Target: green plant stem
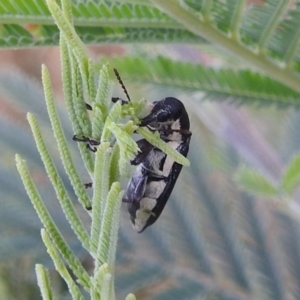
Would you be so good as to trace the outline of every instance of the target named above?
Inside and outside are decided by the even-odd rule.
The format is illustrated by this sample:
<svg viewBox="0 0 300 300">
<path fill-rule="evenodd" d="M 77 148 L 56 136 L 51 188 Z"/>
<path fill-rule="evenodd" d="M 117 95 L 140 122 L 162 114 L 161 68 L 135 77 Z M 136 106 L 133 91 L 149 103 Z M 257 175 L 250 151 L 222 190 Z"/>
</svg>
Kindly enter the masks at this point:
<svg viewBox="0 0 300 300">
<path fill-rule="evenodd" d="M 37 122 L 35 118 L 32 114 L 28 113 L 27 118 L 31 128 L 36 144 L 38 150 L 49 178 L 55 190 L 58 199 L 60 203 L 66 217 L 75 233 L 85 249 L 89 250 L 89 236 L 77 213 L 57 171 L 55 166 L 51 158 L 41 134 Z"/>
<path fill-rule="evenodd" d="M 272 17 L 272 18 L 269 19 L 269 23 L 267 25 L 264 29 L 258 43 L 259 46 L 259 50 L 264 53 L 266 49 L 265 49 L 268 44 L 269 41 L 279 22 L 280 21 L 283 14 L 287 7 L 290 2 L 289 0 L 282 0 L 280 1 L 279 1 L 276 9 Z"/>
<path fill-rule="evenodd" d="M 153 6 L 153 4 L 147 0 L 111 0 L 110 2 L 122 3 L 131 4 L 136 5 L 134 4 L 149 6 Z"/>
<path fill-rule="evenodd" d="M 35 267 L 38 283 L 42 296 L 43 300 L 53 300 L 55 299 L 52 293 L 52 291 L 50 281 L 50 277 L 48 271 L 43 265 L 38 264 L 37 263 Z"/>
<path fill-rule="evenodd" d="M 48 234 L 45 229 L 41 229 L 41 235 L 44 243 L 47 249 L 47 251 L 51 257 L 54 263 L 56 269 L 67 284 L 73 300 L 84 300 L 83 296 L 79 288 L 68 271 L 61 258 L 53 242 Z"/>
<path fill-rule="evenodd" d="M 144 28 L 177 29 L 182 29 L 182 25 L 175 22 L 170 22 L 170 20 L 160 20 L 162 21 L 155 20 L 155 22 L 151 22 L 147 19 L 143 20 L 131 20 L 129 21 L 125 19 L 124 20 L 116 19 L 115 17 L 109 18 L 105 18 L 101 19 L 101 17 L 97 18 L 78 18 L 74 17 L 73 21 L 75 26 L 82 27 L 92 27 L 105 28 L 109 27 L 114 28 Z M 6 24 L 16 24 L 23 25 L 27 23 L 37 24 L 42 26 L 55 24 L 52 17 L 44 16 L 45 15 L 26 16 L 14 14 L 13 16 L 9 15 L 1 15 L 1 23 Z"/>
<path fill-rule="evenodd" d="M 78 36 L 74 28 L 68 19 L 69 16 L 65 16 L 60 8 L 56 2 L 57 1 L 51 0 L 46 0 L 47 4 L 48 7 L 57 25 L 61 32 L 65 37 L 67 41 L 67 43 L 71 46 L 74 53 L 78 59 L 78 60 L 81 64 L 82 62 L 87 63 L 88 56 L 87 51 L 83 43 Z"/>
<path fill-rule="evenodd" d="M 153 145 L 162 150 L 163 152 L 172 157 L 172 159 L 178 163 L 183 165 L 184 166 L 190 166 L 190 164 L 189 160 L 176 150 L 170 147 L 169 146 L 169 145 L 154 134 L 147 130 L 141 127 L 139 127 L 136 131 L 140 134 L 148 141 Z"/>
<path fill-rule="evenodd" d="M 90 242 L 90 251 L 95 259 L 96 255 L 101 228 L 101 224 L 105 205 L 105 201 L 109 190 L 109 164 L 109 152 L 107 151 L 110 145 L 108 142 L 106 143 L 102 143 L 99 147 L 96 154 L 96 158 L 93 187 L 94 185 L 93 197 L 92 206 L 93 204 L 92 213 L 91 235 Z"/>
<path fill-rule="evenodd" d="M 50 235 L 57 248 L 66 261 L 73 272 L 78 278 L 78 282 L 89 291 L 90 285 L 90 278 L 88 274 L 82 265 L 80 261 L 74 254 L 67 244 L 54 222 L 49 213 L 39 194 L 35 185 L 30 175 L 29 171 L 25 162 L 17 153 L 16 156 L 16 164 L 17 168 L 22 180 L 27 193 L 31 201 L 34 208 L 47 231 Z"/>
<path fill-rule="evenodd" d="M 294 64 L 294 59 L 297 53 L 299 47 L 300 37 L 300 27 L 298 23 L 298 29 L 295 34 L 291 44 L 288 48 L 284 56 L 284 58 L 285 64 L 287 69 L 292 69 Z"/>
<path fill-rule="evenodd" d="M 135 296 L 135 295 L 130 293 L 130 294 L 127 295 L 125 300 L 137 300 Z"/>
<path fill-rule="evenodd" d="M 73 100 L 72 77 L 71 67 L 72 63 L 71 60 L 74 59 L 73 55 L 68 48 L 67 43 L 65 39 L 61 33 L 60 35 L 60 52 L 62 73 L 62 77 L 64 96 L 67 107 L 67 110 L 75 133 L 80 133 L 81 131 L 80 123 L 77 119 L 76 112 L 73 104 L 74 98 Z M 94 161 L 92 156 L 91 151 L 87 150 L 85 143 L 78 143 L 78 147 L 79 149 L 85 165 L 89 173 L 92 174 L 94 169 Z"/>
<path fill-rule="evenodd" d="M 203 21 L 205 22 L 209 22 L 210 18 L 210 16 L 213 4 L 213 1 L 209 0 L 204 0 L 202 6 L 202 11 Z"/>
<path fill-rule="evenodd" d="M 63 12 L 63 13 L 70 23 L 71 24 L 73 24 L 72 9 L 71 1 L 66 0 L 62 0 L 60 1 L 61 3 L 61 8 Z"/>
<path fill-rule="evenodd" d="M 103 215 L 101 222 L 101 229 L 98 244 L 97 254 L 97 258 L 95 264 L 95 273 L 104 263 L 108 263 L 109 271 L 113 273 L 114 271 L 114 265 L 116 249 L 118 232 L 119 220 L 120 211 L 121 207 L 123 192 L 121 192 L 121 187 L 119 182 L 112 183 L 112 185 L 107 197 L 104 210 Z"/>
<path fill-rule="evenodd" d="M 67 143 L 56 109 L 53 97 L 52 89 L 51 84 L 50 75 L 47 68 L 43 64 L 42 69 L 42 78 L 44 90 L 47 109 L 56 141 L 58 146 L 59 151 L 63 164 L 65 170 L 71 182 L 77 197 L 79 201 L 84 207 L 90 207 L 90 202 L 85 189 L 81 181 L 72 159 Z"/>
<path fill-rule="evenodd" d="M 104 276 L 109 273 L 109 269 L 107 263 L 105 263 L 101 266 L 100 266 L 96 273 L 94 275 L 92 279 L 91 295 L 91 299 L 94 300 L 102 299 L 100 297 L 100 293 L 102 288 Z"/>
<path fill-rule="evenodd" d="M 235 10 L 233 12 L 229 30 L 231 32 L 232 36 L 232 38 L 238 40 L 239 38 L 239 31 L 242 18 L 243 14 L 243 8 L 244 10 L 246 0 L 239 0 L 235 6 Z"/>
<path fill-rule="evenodd" d="M 289 70 L 281 67 L 266 59 L 266 57 L 260 54 L 256 54 L 239 43 L 237 39 L 230 38 L 220 32 L 208 23 L 205 23 L 198 19 L 197 16 L 185 10 L 175 0 L 150 0 L 159 8 L 182 24 L 188 29 L 200 37 L 204 38 L 208 41 L 215 44 L 231 53 L 232 54 L 241 58 L 247 64 L 255 67 L 270 77 L 282 83 L 300 93 L 300 77 Z"/>
</svg>

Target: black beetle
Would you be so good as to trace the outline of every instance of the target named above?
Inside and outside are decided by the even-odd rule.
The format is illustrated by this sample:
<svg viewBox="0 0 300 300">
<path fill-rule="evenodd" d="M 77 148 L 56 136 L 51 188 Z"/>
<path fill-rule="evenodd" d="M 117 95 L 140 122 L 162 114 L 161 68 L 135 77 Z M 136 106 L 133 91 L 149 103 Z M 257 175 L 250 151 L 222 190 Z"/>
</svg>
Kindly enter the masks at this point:
<svg viewBox="0 0 300 300">
<path fill-rule="evenodd" d="M 144 139 L 137 142 L 140 150 L 136 157 L 130 163 L 137 166 L 133 175 L 128 184 L 126 192 L 123 201 L 127 203 L 131 221 L 133 226 L 139 233 L 143 231 L 157 220 L 166 204 L 182 169 L 182 165 L 177 163 L 169 156 L 159 149 L 152 145 Z M 189 118 L 184 106 L 181 101 L 173 97 L 169 97 L 155 102 L 150 114 L 141 120 L 140 126 L 146 126 L 151 130 L 158 130 L 162 139 L 169 144 L 169 146 L 176 150 L 186 157 L 188 153 L 191 135 Z"/>
<path fill-rule="evenodd" d="M 168 200 L 183 166 L 176 162 L 162 151 L 154 146 L 144 139 L 137 141 L 140 151 L 130 163 L 136 167 L 132 177 L 129 182 L 124 196 L 122 201 L 127 203 L 129 213 L 132 224 L 135 230 L 140 233 L 155 222 L 162 212 Z M 161 139 L 165 141 L 171 147 L 186 157 L 188 153 L 191 136 L 189 116 L 182 102 L 174 97 L 167 97 L 167 98 L 151 103 L 152 108 L 149 114 L 141 120 L 139 126 L 146 127 L 152 131 L 158 131 Z M 78 137 L 74 135 L 73 140 L 81 142 L 86 142 L 89 149 L 94 152 L 98 149 L 92 146 L 99 146 L 99 142 L 87 137 Z M 129 101 L 130 98 L 117 70 L 113 69 Z M 129 103 L 119 98 L 112 98 L 112 102 L 121 101 L 123 106 Z M 86 104 L 87 109 L 91 110 L 93 108 L 88 104 Z M 87 188 L 93 186 L 90 183 L 85 185 Z"/>
</svg>

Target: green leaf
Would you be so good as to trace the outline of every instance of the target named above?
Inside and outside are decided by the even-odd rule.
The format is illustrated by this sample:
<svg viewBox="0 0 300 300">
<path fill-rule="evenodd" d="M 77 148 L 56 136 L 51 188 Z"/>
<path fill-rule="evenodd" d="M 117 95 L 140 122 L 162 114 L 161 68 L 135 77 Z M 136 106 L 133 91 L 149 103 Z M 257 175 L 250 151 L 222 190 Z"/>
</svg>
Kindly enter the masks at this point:
<svg viewBox="0 0 300 300">
<path fill-rule="evenodd" d="M 38 126 L 37 122 L 33 115 L 28 114 L 28 120 L 39 152 L 45 168 L 48 175 L 55 190 L 58 200 L 59 200 L 66 217 L 75 233 L 86 249 L 89 249 L 89 237 L 87 232 L 81 221 L 69 196 L 65 188 L 59 175 L 53 162 L 47 149 Z M 83 204 L 85 204 L 84 200 L 89 201 L 85 191 L 82 186 L 81 182 L 78 183 L 79 188 L 83 193 L 78 197 L 83 200 Z M 69 177 L 73 178 L 74 174 Z M 68 165 L 72 165 L 69 161 Z M 68 153 L 67 149 L 65 152 Z"/>
<path fill-rule="evenodd" d="M 190 149 L 191 167 L 183 172 L 161 217 L 157 223 L 137 238 L 136 233 L 129 229 L 129 222 L 127 214 L 119 236 L 120 248 L 116 272 L 104 277 L 108 272 L 99 272 L 99 286 L 105 285 L 105 297 L 114 298 L 110 293 L 113 280 L 117 275 L 117 289 L 124 299 L 131 289 L 154 299 L 193 299 L 216 298 L 221 300 L 258 298 L 280 300 L 289 296 L 296 299 L 299 294 L 299 224 L 281 209 L 270 208 L 264 203 L 237 191 L 231 180 L 232 172 L 239 161 L 237 154 L 229 150 L 218 157 L 226 171 L 210 167 L 211 148 L 221 144 L 204 129 L 205 135 L 196 138 L 196 134 L 203 129 L 203 124 L 197 126 L 193 120 L 193 142 L 202 141 L 196 149 Z M 234 98 L 243 103 L 269 103 L 298 105 L 299 79 L 297 73 L 299 68 L 298 25 L 298 2 L 280 11 L 280 5 L 285 5 L 288 1 L 270 0 L 262 1 L 257 5 L 248 6 L 249 1 L 215 0 L 156 1 L 158 5 L 170 5 L 165 7 L 170 16 L 151 6 L 150 1 L 124 0 L 115 5 L 109 1 L 100 2 L 92 0 L 74 2 L 76 30 L 85 41 L 92 42 L 164 42 L 201 43 L 200 35 L 206 36 L 214 44 L 209 47 L 222 46 L 222 51 L 230 50 L 234 58 L 242 57 L 243 66 L 258 67 L 272 77 L 292 87 L 291 89 L 257 73 L 246 76 L 243 72 L 230 70 L 225 72 L 208 69 L 193 71 L 193 66 L 187 66 L 185 75 L 189 81 L 184 88 L 185 81 L 183 77 L 172 77 L 178 67 L 178 74 L 183 70 L 176 64 L 174 70 L 162 67 L 156 74 L 163 87 L 179 87 L 192 91 L 205 91 L 207 98 L 228 99 Z M 0 40 L 11 46 L 18 46 L 58 43 L 59 31 L 54 27 L 47 9 L 38 16 L 45 2 L 12 0 L 0 2 L 0 17 L 4 24 L 0 30 Z M 18 192 L 19 185 L 13 174 L 8 179 L 6 169 L 1 167 L 1 207 L 9 208 L 14 202 L 18 213 L 0 211 L 1 223 L 13 237 L 4 237 L 1 229 L 1 248 L 10 254 L 25 248 L 37 251 L 32 237 L 24 227 L 35 230 L 40 224 L 33 224 L 22 205 L 24 194 Z M 109 178 L 109 185 L 119 180 L 117 165 L 121 158 L 119 146 L 115 146 L 109 162 L 114 178 Z M 24 128 L 18 127 L 19 131 L 12 139 L 19 151 L 24 151 L 21 141 L 25 140 L 24 145 L 31 144 L 23 138 Z M 95 89 L 90 88 L 93 76 L 88 76 L 93 68 L 89 68 L 86 74 L 89 89 L 83 92 L 83 86 L 73 91 L 94 95 Z M 37 162 L 36 153 L 31 155 L 39 179 L 43 179 L 44 171 Z M 80 73 L 68 73 L 76 79 L 68 87 L 69 91 L 79 83 Z M 255 146 L 262 151 L 262 144 L 258 137 L 251 137 Z M 140 78 L 148 71 L 143 67 L 152 68 L 146 65 L 140 65 Z M 196 35 L 186 29 L 191 27 L 191 22 L 195 22 Z M 80 107 L 73 115 L 78 119 L 84 110 Z M 251 140 L 246 136 L 239 140 L 244 146 Z M 160 80 L 168 75 L 176 80 L 165 82 Z M 88 163 L 88 170 L 92 176 L 94 168 L 93 163 Z M 53 197 L 42 185 L 42 190 L 47 195 L 45 199 Z M 237 142 L 232 141 L 232 149 L 238 149 Z M 269 181 L 266 190 L 275 190 Z M 14 152 L 7 142 L 3 146 Z M 100 292 L 97 288 L 94 296 L 99 298 Z M 20 236 L 15 235 L 15 230 L 22 230 Z M 280 228 L 270 234 L 269 228 Z M 73 65 L 77 63 L 73 57 L 69 56 Z M 250 26 L 242 32 L 245 22 Z M 39 24 L 32 27 L 19 24 Z M 83 96 L 74 97 L 74 103 Z M 98 24 L 99 14 L 104 16 Z M 49 201 L 49 208 L 53 209 L 53 203 Z M 11 127 L 1 119 L 1 124 Z M 188 68 L 194 77 L 189 77 Z M 4 7 L 6 16 L 1 15 Z M 75 241 L 72 246 L 79 248 Z M 251 8 L 253 17 L 248 14 Z M 151 77 L 149 82 L 156 82 Z"/>
<path fill-rule="evenodd" d="M 188 159 L 181 154 L 175 149 L 171 148 L 167 143 L 160 139 L 159 135 L 157 135 L 154 133 L 152 133 L 141 127 L 137 128 L 137 132 L 141 134 L 144 138 L 156 147 L 160 149 L 165 153 L 170 156 L 173 160 L 180 164 L 184 166 L 190 166 L 190 163 Z"/>
<path fill-rule="evenodd" d="M 50 78 L 50 75 L 46 67 L 43 64 L 42 69 L 42 78 L 44 89 L 47 109 L 51 123 L 52 128 L 55 137 L 63 164 L 65 170 L 69 177 L 74 188 L 76 194 L 80 203 L 85 207 L 89 207 L 90 203 L 86 192 L 82 184 L 77 171 L 73 162 L 71 156 L 67 143 L 59 118 L 57 114 L 53 96 Z"/>
<path fill-rule="evenodd" d="M 16 163 L 18 171 L 22 179 L 24 186 L 33 206 L 37 213 L 40 219 L 56 246 L 59 250 L 61 254 L 68 263 L 69 266 L 77 277 L 79 281 L 85 288 L 89 289 L 90 285 L 90 279 L 87 273 L 83 267 L 80 261 L 74 254 L 64 239 L 50 215 L 38 192 L 36 187 L 30 175 L 25 161 L 18 155 L 16 155 Z"/>
<path fill-rule="evenodd" d="M 291 160 L 285 170 L 282 176 L 281 180 L 281 184 L 280 186 L 283 192 L 287 193 L 290 196 L 299 185 L 300 183 L 300 154 L 296 154 Z"/>
<path fill-rule="evenodd" d="M 141 1 L 135 1 L 135 3 L 121 3 L 105 1 L 101 2 L 102 3 L 89 1 L 84 3 L 73 1 L 72 8 L 74 15 L 73 21 L 75 25 L 76 31 L 81 39 L 85 43 L 105 43 L 109 42 L 113 43 L 120 42 L 151 42 L 155 41 L 160 42 L 203 42 L 203 40 L 186 30 L 174 20 L 149 3 Z M 0 47 L 57 45 L 59 41 L 59 30 L 54 26 L 54 22 L 44 1 L 38 1 L 28 0 L 25 7 L 22 0 L 15 0 L 12 5 L 10 0 L 3 0 L 0 5 L 0 17 L 2 25 L 0 37 Z M 35 24 L 29 26 L 24 24 Z"/>
<path fill-rule="evenodd" d="M 247 168 L 242 168 L 237 171 L 235 178 L 237 182 L 241 189 L 246 191 L 253 195 L 257 196 L 270 197 L 277 197 L 277 191 L 274 185 L 265 177 L 260 173 L 255 170 L 254 170 Z"/>
<path fill-rule="evenodd" d="M 96 253 L 97 251 L 99 238 L 101 230 L 101 224 L 103 217 L 105 203 L 109 189 L 109 171 L 110 147 L 109 149 L 110 144 L 107 142 L 101 144 L 97 150 L 93 182 L 94 187 L 93 196 L 93 201 L 91 230 L 90 247 L 92 255 L 96 258 Z"/>
<path fill-rule="evenodd" d="M 92 300 L 101 298 L 100 293 L 101 293 L 104 282 L 104 279 L 106 275 L 111 275 L 109 272 L 109 268 L 107 264 L 105 263 L 99 267 L 96 273 L 94 274 L 93 281 L 92 289 L 91 290 Z"/>
<path fill-rule="evenodd" d="M 124 79 L 134 82 L 149 83 L 192 92 L 196 92 L 203 91 L 210 100 L 216 100 L 225 101 L 229 98 L 238 103 L 249 104 L 268 105 L 273 104 L 281 107 L 285 107 L 289 105 L 300 105 L 300 93 L 297 92 L 259 73 L 249 70 L 233 70 L 228 68 L 218 69 L 204 66 L 200 64 L 189 63 L 177 61 L 162 57 L 152 58 L 146 56 L 140 57 L 130 57 L 110 59 L 111 64 L 117 67 L 123 75 Z"/>
<path fill-rule="evenodd" d="M 264 53 L 265 48 L 259 49 L 255 52 L 240 41 L 236 33 L 234 34 L 225 34 L 217 29 L 214 23 L 209 20 L 213 10 L 210 10 L 213 1 L 206 1 L 204 6 L 200 9 L 203 9 L 200 14 L 192 9 L 186 9 L 184 2 L 179 2 L 175 4 L 173 0 L 168 0 L 162 1 L 156 0 L 152 0 L 153 3 L 163 11 L 174 18 L 186 28 L 195 34 L 205 39 L 209 42 L 219 47 L 224 48 L 234 56 L 241 58 L 246 63 L 252 67 L 254 67 L 273 79 L 278 81 L 299 92 L 300 92 L 299 81 L 298 75 L 296 75 L 287 63 L 284 68 L 266 58 Z M 273 10 L 265 17 L 270 18 L 273 16 Z M 292 59 L 294 61 L 296 52 L 292 54 Z M 219 15 L 220 17 L 224 11 L 220 10 Z M 209 12 L 205 11 L 209 6 Z M 297 36 L 293 41 L 297 42 Z M 252 43 L 251 46 L 257 46 Z M 235 18 L 235 14 L 231 15 Z"/>
<path fill-rule="evenodd" d="M 128 294 L 125 299 L 126 300 L 136 300 L 138 299 L 134 296 L 136 295 L 130 294 Z"/>
<path fill-rule="evenodd" d="M 78 286 L 74 281 L 74 280 L 67 269 L 58 252 L 53 242 L 45 229 L 41 229 L 41 235 L 44 243 L 47 249 L 47 251 L 51 257 L 55 265 L 56 269 L 65 281 L 68 286 L 69 291 L 71 294 L 74 300 L 84 300 L 83 296 Z"/>
<path fill-rule="evenodd" d="M 36 264 L 36 267 L 35 267 L 38 283 L 42 296 L 43 300 L 51 300 L 55 299 L 52 292 L 51 286 L 49 273 L 47 269 L 42 266 L 44 265 Z"/>
</svg>

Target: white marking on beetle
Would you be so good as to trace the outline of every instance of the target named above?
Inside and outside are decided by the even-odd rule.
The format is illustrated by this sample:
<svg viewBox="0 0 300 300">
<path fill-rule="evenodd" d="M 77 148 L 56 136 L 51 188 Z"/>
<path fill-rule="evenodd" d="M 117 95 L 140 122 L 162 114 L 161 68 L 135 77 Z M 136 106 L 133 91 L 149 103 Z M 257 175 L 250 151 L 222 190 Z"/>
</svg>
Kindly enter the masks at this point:
<svg viewBox="0 0 300 300">
<path fill-rule="evenodd" d="M 148 198 L 149 197 L 145 197 L 141 200 L 140 205 L 140 210 L 139 208 L 136 212 L 135 224 L 133 224 L 134 229 L 138 231 L 142 231 L 146 224 L 148 219 L 150 218 L 152 209 L 156 206 L 157 203 L 156 199 Z"/>
<path fill-rule="evenodd" d="M 151 216 L 151 213 L 157 203 L 157 200 L 163 192 L 166 186 L 167 182 L 164 180 L 159 180 L 157 181 L 152 181 L 147 184 L 145 189 L 144 196 L 140 202 L 140 208 L 136 211 L 135 224 L 133 224 L 134 229 L 138 231 L 142 231 L 148 220 Z M 169 176 L 174 163 L 174 160 L 169 156 L 167 156 L 165 162 L 163 166 L 163 171 L 159 170 L 159 166 L 162 159 L 166 154 L 162 152 L 155 153 L 153 150 L 150 155 L 149 160 L 152 162 L 150 171 L 157 175 L 167 177 Z M 168 144 L 170 147 L 176 150 L 180 145 L 180 143 L 173 141 L 169 141 Z"/>
</svg>

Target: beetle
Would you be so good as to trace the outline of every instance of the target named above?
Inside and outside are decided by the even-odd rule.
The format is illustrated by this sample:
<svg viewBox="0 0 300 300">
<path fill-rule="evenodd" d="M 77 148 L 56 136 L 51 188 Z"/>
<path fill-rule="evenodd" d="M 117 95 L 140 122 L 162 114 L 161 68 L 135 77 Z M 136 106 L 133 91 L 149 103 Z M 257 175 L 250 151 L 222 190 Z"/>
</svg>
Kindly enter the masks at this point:
<svg viewBox="0 0 300 300">
<path fill-rule="evenodd" d="M 155 222 L 162 212 L 168 200 L 177 180 L 183 166 L 175 162 L 171 157 L 167 155 L 161 150 L 152 145 L 144 139 L 137 141 L 140 151 L 137 155 L 131 162 L 132 165 L 136 165 L 133 175 L 128 184 L 123 201 L 127 203 L 128 211 L 130 215 L 130 219 L 135 230 L 140 233 Z M 146 117 L 141 120 L 140 126 L 145 126 L 152 130 L 158 130 L 162 139 L 171 147 L 179 152 L 186 157 L 188 153 L 191 136 L 189 118 L 184 106 L 180 100 L 171 97 L 166 98 L 155 102 L 151 111 Z"/>
<path fill-rule="evenodd" d="M 124 196 L 122 201 L 126 203 L 133 227 L 139 234 L 156 221 L 162 212 L 171 194 L 183 166 L 177 163 L 169 156 L 144 139 L 142 139 L 137 142 L 140 151 L 131 162 L 136 168 L 129 182 Z M 165 141 L 171 147 L 179 152 L 186 157 L 188 153 L 191 136 L 189 116 L 182 102 L 174 97 L 168 97 L 166 98 L 149 104 L 150 112 L 147 116 L 141 119 L 139 126 L 146 127 L 151 131 L 158 131 L 161 139 Z M 87 143 L 87 148 L 94 152 L 96 152 L 99 142 L 84 136 L 80 137 L 74 135 L 73 140 Z M 128 99 L 127 102 L 119 98 L 112 98 L 112 102 L 121 101 L 123 106 L 131 100 L 117 70 L 113 69 Z M 90 105 L 86 104 L 87 109 L 92 110 Z M 93 184 L 86 184 L 85 187 L 91 187 Z"/>
</svg>

